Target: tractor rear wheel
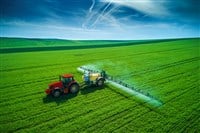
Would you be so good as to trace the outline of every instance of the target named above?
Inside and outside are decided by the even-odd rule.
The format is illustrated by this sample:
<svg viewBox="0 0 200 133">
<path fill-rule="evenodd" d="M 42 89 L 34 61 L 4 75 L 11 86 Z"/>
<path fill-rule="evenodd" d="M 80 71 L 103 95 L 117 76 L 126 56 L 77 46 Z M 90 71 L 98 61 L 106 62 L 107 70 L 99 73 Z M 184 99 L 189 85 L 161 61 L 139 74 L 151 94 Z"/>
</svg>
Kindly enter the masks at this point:
<svg viewBox="0 0 200 133">
<path fill-rule="evenodd" d="M 74 94 L 75 92 L 76 94 L 79 90 L 79 85 L 77 84 L 72 84 L 70 87 L 70 92 Z"/>
<path fill-rule="evenodd" d="M 97 81 L 97 86 L 102 87 L 104 84 L 104 80 L 102 78 Z"/>
<path fill-rule="evenodd" d="M 57 98 L 57 96 L 58 98 L 61 94 L 60 90 L 56 90 L 53 92 L 53 96 Z"/>
</svg>

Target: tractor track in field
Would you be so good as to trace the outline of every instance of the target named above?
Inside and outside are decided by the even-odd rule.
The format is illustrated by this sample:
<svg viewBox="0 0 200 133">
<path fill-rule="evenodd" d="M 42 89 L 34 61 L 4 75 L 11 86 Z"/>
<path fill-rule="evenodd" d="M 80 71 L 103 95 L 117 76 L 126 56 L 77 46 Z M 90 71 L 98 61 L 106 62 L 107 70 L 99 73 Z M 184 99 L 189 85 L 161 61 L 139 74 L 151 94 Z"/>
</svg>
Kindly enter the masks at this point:
<svg viewBox="0 0 200 133">
<path fill-rule="evenodd" d="M 13 68 L 2 70 L 0 70 L 1 72 L 5 72 L 9 71 L 7 72 L 19 70 L 32 69 L 45 67 L 44 68 L 51 66 L 55 66 L 64 65 L 71 63 L 69 64 L 74 63 L 80 63 L 80 61 L 70 61 L 72 62 L 64 63 L 59 63 L 44 65 L 33 66 L 18 68 Z M 184 48 L 174 48 L 176 49 L 171 49 L 163 50 L 147 52 L 136 53 L 127 55 L 128 56 L 136 56 L 138 55 L 149 54 L 163 52 L 173 51 L 176 50 L 174 51 L 179 50 L 184 50 Z M 103 58 L 98 58 L 98 60 L 108 59 L 119 58 L 124 58 L 124 57 L 120 55 L 121 56 L 114 56 L 116 55 L 112 56 L 108 58 L 107 57 Z M 88 60 L 84 60 L 81 62 L 85 62 L 93 60 L 94 59 L 90 59 Z M 103 52 L 102 54 L 104 54 Z"/>
<path fill-rule="evenodd" d="M 25 121 L 23 120 L 33 119 L 41 115 L 49 113 L 51 114 L 52 113 L 53 115 L 54 110 L 48 111 L 50 110 L 45 110 L 41 109 L 41 112 L 37 112 L 36 114 L 32 115 L 32 117 L 28 116 L 22 119 L 21 118 L 14 121 L 9 121 L 13 123 L 14 122 L 16 122 L 20 120 Z M 65 106 L 63 105 L 64 106 L 59 106 L 54 109 L 58 110 L 56 109 L 61 109 Z M 101 100 L 105 100 L 107 99 L 106 98 L 108 99 L 107 100 L 111 99 L 112 98 L 104 97 L 103 99 L 101 97 Z M 116 101 L 121 99 L 122 101 L 123 98 L 118 97 L 120 98 L 116 99 Z M 76 108 L 80 107 L 78 106 L 80 105 L 76 105 Z M 100 99 L 99 97 L 97 100 Z M 62 115 L 61 113 L 60 115 Z"/>
<path fill-rule="evenodd" d="M 24 95 L 11 98 L 7 99 L 6 98 L 4 99 L 0 99 L 2 100 L 6 100 L 6 102 L 8 102 L 16 99 L 20 99 L 26 97 L 35 95 L 43 93 L 44 92 L 34 92 L 32 93 L 28 93 Z M 0 104 L 4 103 L 4 101 L 0 101 Z"/>
<path fill-rule="evenodd" d="M 191 58 L 179 61 L 167 64 L 158 66 L 153 69 L 149 69 L 151 70 L 147 69 L 142 71 L 143 72 L 139 72 L 137 73 L 136 71 L 136 74 L 132 74 L 130 75 L 135 76 L 148 73 L 161 70 L 176 66 L 181 65 L 192 62 L 200 60 L 200 58 L 198 57 L 193 57 L 195 58 Z"/>
<path fill-rule="evenodd" d="M 51 111 L 47 110 L 41 110 L 41 111 L 36 113 L 36 114 L 33 115 L 33 113 L 31 117 L 28 117 L 28 116 L 22 119 L 17 119 L 14 121 L 9 121 L 12 122 L 16 122 L 20 120 L 24 120 L 33 119 L 41 115 L 48 113 L 53 113 L 54 110 Z M 57 110 L 58 109 L 62 109 L 64 106 L 65 105 L 54 108 Z M 9 123 L 8 120 L 7 122 Z M 60 115 L 61 115 L 61 114 L 60 113 Z"/>
<path fill-rule="evenodd" d="M 95 111 L 90 113 L 91 114 L 86 114 L 83 116 L 82 114 L 81 117 L 85 117 L 85 115 L 89 115 L 91 117 L 89 118 L 94 117 L 96 117 L 92 119 L 94 119 L 97 117 L 93 114 L 95 114 L 100 117 L 100 119 L 104 118 L 103 119 L 107 117 L 107 115 L 111 113 L 111 114 L 116 112 L 115 111 L 115 110 L 119 110 L 119 105 L 120 107 L 123 102 L 124 104 L 123 105 L 129 106 L 132 104 L 130 103 L 126 103 L 126 99 L 124 102 L 123 100 L 120 104 L 119 100 L 118 102 L 114 102 L 116 103 L 111 105 L 113 106 L 107 105 L 110 107 L 104 107 L 100 109 L 102 111 L 100 112 L 96 109 Z M 71 124 L 74 125 L 72 124 L 77 124 L 77 121 L 79 120 L 72 120 L 71 122 L 73 123 L 68 124 L 70 123 L 65 123 L 70 125 L 67 125 L 68 126 L 70 126 Z M 64 125 L 66 126 L 65 124 Z"/>
<path fill-rule="evenodd" d="M 0 51 L 1 54 L 13 53 L 26 52 L 32 52 L 45 51 L 49 51 L 66 50 L 75 50 L 86 49 L 103 48 L 116 47 L 131 46 L 136 45 L 149 44 L 156 43 L 169 42 L 181 40 L 187 40 L 185 39 L 165 39 L 161 40 L 152 40 L 145 42 L 137 42 L 125 43 L 111 44 L 95 45 L 87 45 L 71 46 L 61 46 L 45 47 L 34 47 L 18 48 L 1 48 Z"/>
<path fill-rule="evenodd" d="M 149 80 L 149 81 L 144 83 L 144 84 L 148 84 L 156 81 L 164 80 L 169 78 L 173 78 L 172 79 L 177 77 L 175 76 L 182 76 L 187 73 L 190 73 L 197 70 L 199 67 L 194 67 L 196 68 L 188 69 L 185 71 L 178 73 L 167 76 L 155 79 Z"/>
<path fill-rule="evenodd" d="M 44 81 L 51 80 L 55 80 L 58 78 L 53 78 L 53 75 L 52 78 L 45 78 L 47 79 L 42 78 L 42 80 L 35 80 L 26 82 L 22 82 L 17 84 L 13 84 L 5 86 L 0 87 L 0 89 L 8 88 L 20 86 L 28 84 L 35 84 L 40 83 Z"/>
<path fill-rule="evenodd" d="M 194 118 L 195 120 L 196 121 L 192 121 L 192 125 L 190 120 L 190 124 L 188 121 L 187 124 L 187 125 L 182 128 L 179 128 L 179 131 L 184 132 L 184 131 L 187 132 L 191 132 L 191 129 L 195 131 L 193 132 L 198 132 L 199 130 L 199 126 L 198 126 L 200 122 L 199 118 L 200 120 L 200 117 L 196 118 L 198 119 Z M 197 127 L 194 127 L 195 126 Z"/>
<path fill-rule="evenodd" d="M 190 91 L 194 88 L 195 88 L 197 87 L 192 85 L 189 87 L 186 88 L 188 89 L 184 89 L 184 91 L 173 97 L 163 103 L 163 105 L 167 104 L 175 100 L 184 94 Z M 159 108 L 160 108 L 160 107 L 159 106 Z"/>
<path fill-rule="evenodd" d="M 58 121 L 60 122 L 56 122 L 58 126 L 61 122 L 62 123 L 70 122 L 74 120 L 80 116 L 82 116 L 87 115 L 87 114 L 99 109 L 106 108 L 111 104 L 109 103 L 105 103 L 107 104 L 103 104 L 100 106 L 96 106 L 98 107 L 92 110 L 91 109 L 84 111 L 86 112 L 77 113 L 76 115 L 72 115 L 68 116 L 71 117 L 67 119 L 65 118 L 66 119 L 61 119 L 61 117 L 67 112 L 63 112 L 63 114 L 61 114 L 50 120 L 42 122 L 43 124 L 47 123 L 51 123 L 53 121 Z M 39 121 L 37 124 L 36 122 L 32 125 L 28 125 L 17 129 L 17 130 L 29 128 L 39 126 L 41 126 L 41 120 L 39 124 Z M 123 100 L 122 99 L 124 98 L 120 98 L 115 100 L 115 101 L 119 101 L 119 99 Z M 109 101 L 112 103 L 113 103 L 113 101 Z M 55 129 L 55 124 L 54 127 Z"/>
<path fill-rule="evenodd" d="M 94 126 L 96 128 L 97 127 L 101 127 L 101 122 L 105 122 L 105 120 L 108 124 L 110 122 L 106 121 L 112 118 L 115 118 L 111 120 L 113 121 L 119 118 L 118 117 L 118 116 L 123 115 L 124 113 L 124 115 L 130 111 L 132 111 L 134 108 L 139 106 L 139 104 L 137 105 L 135 105 L 131 107 L 126 108 L 119 112 L 117 112 L 109 116 L 102 120 L 100 120 L 94 123 L 91 124 L 93 125 L 86 127 L 89 128 L 90 128 Z M 96 126 L 99 124 L 100 124 L 100 126 Z M 84 130 L 85 131 L 88 129 Z"/>
<path fill-rule="evenodd" d="M 89 102 L 92 103 L 96 101 L 103 100 L 108 100 L 116 97 L 117 98 L 119 99 L 117 99 L 115 100 L 124 99 L 120 97 L 119 98 L 118 97 L 117 95 L 115 96 L 114 94 L 113 97 L 109 97 L 105 96 L 106 97 L 94 98 L 96 99 L 93 98 L 89 100 L 93 100 Z M 36 113 L 35 115 L 34 113 L 34 117 L 38 115 L 37 114 L 39 115 L 44 114 L 46 114 L 47 111 L 48 113 L 51 112 L 54 112 L 52 111 L 54 110 L 50 111 L 47 109 L 46 111 L 42 109 L 41 110 L 41 111 Z M 56 106 L 56 109 L 62 109 L 60 108 L 64 107 L 64 104 L 63 106 Z M 18 112 L 21 112 L 22 108 L 19 110 L 14 112 L 14 114 Z M 5 112 L 7 113 L 3 114 L 4 115 L 10 114 L 10 112 Z M 79 105 L 79 103 L 77 106 L 76 104 L 77 108 Z M 25 106 L 24 109 L 27 109 Z M 31 117 L 27 117 L 27 119 L 29 118 Z M 24 117 L 23 120 L 25 119 Z M 81 102 L 80 104 L 81 105 Z"/>
<path fill-rule="evenodd" d="M 141 76 L 140 75 L 153 72 L 158 71 L 172 67 L 185 64 L 188 63 L 200 60 L 200 57 L 193 57 L 195 58 L 190 58 L 175 62 L 173 62 L 171 63 L 158 66 L 154 66 L 156 67 L 152 69 L 145 69 L 138 72 L 137 71 L 135 72 L 131 72 L 129 76 L 128 77 L 126 76 L 120 76 L 120 78 L 127 78 L 125 77 L 129 78 L 131 76 L 139 76 L 137 75 Z"/>
<path fill-rule="evenodd" d="M 100 120 L 94 123 L 90 126 L 89 127 L 89 128 L 95 125 L 96 128 L 96 125 L 101 124 L 101 122 L 106 121 L 112 118 L 114 118 L 110 121 L 113 121 L 117 119 L 118 119 L 118 115 L 120 118 L 120 115 L 123 115 L 124 113 L 124 115 L 128 113 L 129 112 L 133 111 L 136 107 L 143 107 L 147 108 L 152 111 L 156 113 L 157 113 L 157 111 L 151 108 L 146 106 L 146 105 L 144 104 L 148 102 L 142 102 L 144 103 L 137 102 L 137 101 L 136 99 L 137 105 L 131 106 L 122 110 L 111 115 L 102 120 Z M 163 114 L 158 113 L 161 115 Z M 115 117 L 116 115 L 117 117 Z M 107 123 L 109 123 L 108 121 Z"/>
<path fill-rule="evenodd" d="M 167 99 L 168 102 L 164 102 L 163 106 L 166 105 L 171 105 L 171 103 L 176 102 L 178 100 L 184 95 L 190 92 L 191 90 L 192 89 L 193 89 L 191 85 L 188 89 L 186 89 L 182 92 L 181 93 L 181 94 L 171 97 L 168 101 Z M 173 107 L 175 106 L 170 106 L 170 108 L 173 108 L 179 112 L 182 112 L 184 110 Z M 160 108 L 162 108 L 161 106 Z M 161 112 L 163 112 L 162 110 Z"/>
<path fill-rule="evenodd" d="M 147 102 L 142 102 L 144 103 L 137 102 L 137 101 L 136 99 L 137 105 L 131 106 L 122 110 L 118 112 L 116 112 L 113 114 L 109 116 L 102 120 L 100 120 L 92 124 L 92 125 L 86 128 L 90 128 L 94 126 L 95 126 L 96 129 L 96 126 L 100 128 L 101 127 L 102 129 L 101 123 L 106 121 L 108 123 L 116 120 L 120 118 L 118 117 L 121 117 L 121 115 L 124 116 L 129 113 L 129 112 L 134 111 L 135 108 L 140 107 L 144 107 L 149 109 L 149 112 L 155 112 L 155 113 L 160 115 L 166 117 L 166 115 L 162 113 L 161 114 L 158 110 L 157 112 L 156 109 L 153 109 L 145 105 Z M 85 131 L 88 129 L 84 130 Z M 111 121 L 108 121 L 109 120 Z M 100 126 L 97 126 L 98 125 Z"/>
<path fill-rule="evenodd" d="M 187 114 L 190 114 L 189 116 L 187 115 L 183 115 L 189 117 L 191 115 L 191 113 L 192 112 L 187 110 L 188 107 L 189 108 L 194 111 L 198 112 L 199 110 L 199 103 L 192 103 L 187 106 L 185 106 L 185 108 L 180 109 L 170 105 L 173 105 L 173 102 L 178 102 L 176 101 L 181 100 L 180 96 L 178 97 L 174 98 L 176 99 L 170 98 L 172 99 L 174 99 L 166 104 L 170 103 L 168 104 L 171 104 L 166 107 L 170 106 L 168 107 L 173 108 L 177 111 L 175 112 L 184 112 L 182 111 L 186 109 L 186 111 L 188 111 Z M 183 125 L 187 123 L 189 124 L 188 121 L 188 119 L 184 118 L 184 120 L 183 118 L 181 124 L 180 121 L 182 120 L 177 119 L 177 122 L 176 120 L 174 124 L 173 122 L 173 126 L 172 124 L 171 126 L 168 130 L 167 132 L 171 131 L 175 131 L 174 130 L 170 130 L 172 127 L 173 129 L 177 128 L 177 125 L 182 124 L 183 124 Z M 168 116 L 170 117 L 174 117 L 175 114 L 171 114 L 171 115 Z M 192 92 L 194 93 L 198 93 L 199 92 L 195 92 L 198 90 Z M 166 124 L 170 124 L 169 120 Z M 187 92 L 182 95 L 189 93 L 188 92 L 188 90 Z M 189 95 L 185 95 L 186 97 Z M 184 99 L 183 97 L 182 99 Z M 166 108 L 165 106 L 164 108 Z"/>
<path fill-rule="evenodd" d="M 200 117 L 200 116 L 197 110 L 193 111 L 192 113 L 188 113 L 187 117 L 183 119 L 177 121 L 169 128 L 170 129 L 165 132 L 181 131 L 182 132 L 186 129 L 187 129 L 188 126 L 192 124 L 195 124 L 195 122 L 198 122 Z M 198 110 L 198 107 L 197 108 Z"/>
<path fill-rule="evenodd" d="M 28 128 L 32 126 L 26 126 L 24 127 L 20 127 L 16 129 L 11 130 L 8 132 L 18 132 L 19 130 L 23 130 L 24 128 Z M 49 118 L 47 119 L 46 119 L 42 122 L 47 122 L 54 119 L 55 118 Z M 35 125 L 34 123 L 33 125 Z"/>
<path fill-rule="evenodd" d="M 176 80 L 180 80 L 182 78 L 176 78 L 173 80 L 174 79 L 170 79 L 163 81 L 159 82 L 156 84 L 154 85 L 159 85 L 157 86 L 167 84 L 171 82 L 174 82 Z M 191 74 L 188 74 L 184 76 L 190 77 L 193 77 L 195 75 Z M 195 81 L 193 82 L 191 83 L 193 83 L 197 82 Z"/>
<path fill-rule="evenodd" d="M 151 110 L 149 110 L 135 117 L 134 116 L 133 114 L 132 114 L 129 116 L 127 116 L 127 119 L 130 118 L 130 117 L 133 118 L 127 121 L 123 121 L 122 124 L 121 124 L 117 127 L 111 130 L 113 131 L 110 132 L 114 132 L 125 126 L 132 121 L 137 119 L 146 114 L 151 112 Z M 134 117 L 132 117 L 130 116 L 132 116 Z M 124 119 L 126 119 L 125 117 Z"/>
<path fill-rule="evenodd" d="M 5 107 L 5 108 L 10 106 L 15 105 L 17 106 L 19 102 L 19 104 L 25 104 L 26 102 L 30 103 L 30 101 L 34 101 L 33 97 L 34 98 L 40 98 L 40 96 L 38 96 L 38 94 L 42 94 L 43 93 L 37 93 L 37 95 L 34 96 L 29 96 L 31 97 L 27 96 L 22 98 L 24 99 L 21 99 L 13 101 L 9 100 L 12 102 L 10 103 L 9 101 L 4 103 L 1 103 L 1 107 Z"/>
<path fill-rule="evenodd" d="M 163 85 L 164 83 L 168 83 L 172 81 L 173 82 L 178 79 L 181 79 L 182 77 L 191 76 L 193 75 L 187 73 L 191 73 L 196 72 L 196 68 L 192 68 L 194 69 L 189 69 L 183 72 L 178 73 L 164 77 L 159 78 L 151 80 L 149 80 L 146 82 L 142 83 L 141 89 L 142 88 L 146 86 L 144 85 L 147 85 L 151 83 L 154 83 L 154 85 L 157 85 L 155 86 L 159 85 Z M 147 91 L 151 91 L 151 88 L 147 89 L 149 88 L 145 89 Z M 165 82 L 159 82 L 161 81 L 163 80 L 168 80 Z M 155 84 L 155 82 L 158 82 L 158 83 Z M 158 86 L 157 88 L 159 88 Z M 192 70 L 194 71 L 191 71 Z"/>
<path fill-rule="evenodd" d="M 179 88 L 175 89 L 169 91 L 166 91 L 165 94 L 167 96 L 179 91 L 181 89 Z M 194 85 L 194 87 L 195 87 L 195 86 Z"/>
<path fill-rule="evenodd" d="M 156 109 L 153 109 L 147 106 L 145 106 L 145 103 L 139 103 L 138 107 L 139 106 L 144 106 L 148 108 L 148 111 L 145 112 L 138 116 L 134 118 L 129 120 L 123 124 L 111 131 L 112 132 L 117 130 L 125 126 L 132 121 L 137 119 L 140 118 L 140 117 L 145 115 L 151 112 L 153 112 L 157 114 L 166 118 L 169 116 L 165 113 L 161 112 Z M 129 116 L 125 117 L 127 118 L 131 117 Z M 131 116 L 133 116 L 132 113 Z M 133 107 L 132 110 L 134 109 Z"/>
<path fill-rule="evenodd" d="M 181 132 L 185 131 L 189 132 L 191 127 L 191 122 L 192 124 L 192 126 L 197 125 L 198 125 L 200 121 L 200 117 L 198 112 L 197 114 L 198 115 L 194 117 L 190 117 L 186 122 L 188 123 L 184 126 L 184 128 L 181 128 Z M 197 131 L 195 132 L 199 131 L 199 129 L 194 129 Z M 188 122 L 188 121 L 189 121 L 190 122 Z M 179 129 L 180 129 L 180 128 L 179 127 Z"/>
</svg>

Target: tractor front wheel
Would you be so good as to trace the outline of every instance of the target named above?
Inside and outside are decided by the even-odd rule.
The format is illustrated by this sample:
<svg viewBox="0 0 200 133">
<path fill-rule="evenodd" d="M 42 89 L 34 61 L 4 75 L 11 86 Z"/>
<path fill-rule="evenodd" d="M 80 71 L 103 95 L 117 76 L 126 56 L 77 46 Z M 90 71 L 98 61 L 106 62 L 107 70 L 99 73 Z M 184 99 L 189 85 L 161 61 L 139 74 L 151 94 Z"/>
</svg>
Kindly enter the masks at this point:
<svg viewBox="0 0 200 133">
<path fill-rule="evenodd" d="M 58 98 L 61 94 L 60 90 L 56 90 L 53 92 L 53 96 L 57 98 L 57 96 Z"/>
<path fill-rule="evenodd" d="M 79 85 L 77 84 L 72 84 L 70 87 L 70 92 L 73 94 L 78 92 L 79 90 Z"/>
</svg>

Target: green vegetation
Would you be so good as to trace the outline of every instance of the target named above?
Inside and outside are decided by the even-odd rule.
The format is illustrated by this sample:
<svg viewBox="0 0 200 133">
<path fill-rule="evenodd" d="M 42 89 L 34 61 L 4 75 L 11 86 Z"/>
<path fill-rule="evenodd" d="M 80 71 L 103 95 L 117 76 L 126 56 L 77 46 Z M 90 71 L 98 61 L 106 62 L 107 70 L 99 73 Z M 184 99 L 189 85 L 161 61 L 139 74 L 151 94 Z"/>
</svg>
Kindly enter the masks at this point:
<svg viewBox="0 0 200 133">
<path fill-rule="evenodd" d="M 199 78 L 200 68 L 199 70 L 200 58 L 199 50 L 200 39 L 186 39 L 184 40 L 174 40 L 163 42 L 151 43 L 118 47 L 84 49 L 49 51 L 22 52 L 4 53 L 0 54 L 1 65 L 0 67 L 1 73 L 0 96 L 0 132 L 74 132 L 112 132 L 110 131 L 119 132 L 199 132 L 200 105 L 199 100 Z M 73 73 L 76 79 L 81 82 L 81 74 L 77 72 L 76 68 L 83 65 L 93 65 L 100 69 L 104 69 L 110 74 L 144 91 L 149 93 L 163 102 L 162 106 L 155 108 L 134 97 L 107 84 L 104 88 L 89 88 L 81 89 L 77 96 L 69 94 L 56 99 L 50 97 L 46 97 L 44 91 L 49 83 L 58 80 L 58 75 L 64 73 Z M 5 48 L 7 43 L 5 43 L 1 48 Z"/>
<path fill-rule="evenodd" d="M 170 39 L 150 40 L 131 40 L 127 41 L 119 40 L 92 40 L 94 41 L 88 40 L 68 40 L 48 39 L 34 39 L 14 38 L 6 38 L 1 37 L 0 40 L 1 45 L 0 49 L 0 53 L 8 53 L 25 52 L 42 51 L 46 51 L 65 50 L 84 49 L 103 48 L 110 47 L 129 46 L 141 44 L 144 44 L 155 43 L 171 41 L 180 40 L 186 40 L 184 39 Z"/>
<path fill-rule="evenodd" d="M 69 40 L 51 39 L 38 39 L 18 38 L 12 38 L 0 37 L 1 44 L 1 48 L 18 48 L 35 47 L 47 47 L 64 46 L 75 46 L 90 45 L 88 46 L 95 45 L 112 44 L 116 44 L 124 42 L 145 42 L 145 40 L 130 41 L 126 41 L 114 40 L 113 41 L 107 40 L 93 40 L 95 41 L 87 40 Z"/>
</svg>

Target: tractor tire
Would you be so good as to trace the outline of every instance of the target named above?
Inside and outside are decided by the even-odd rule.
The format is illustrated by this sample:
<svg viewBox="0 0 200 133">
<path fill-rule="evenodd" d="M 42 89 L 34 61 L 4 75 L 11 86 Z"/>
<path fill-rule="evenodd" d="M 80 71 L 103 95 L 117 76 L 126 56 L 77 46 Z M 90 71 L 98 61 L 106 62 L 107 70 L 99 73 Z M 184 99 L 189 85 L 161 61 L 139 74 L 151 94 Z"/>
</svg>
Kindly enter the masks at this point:
<svg viewBox="0 0 200 133">
<path fill-rule="evenodd" d="M 71 88 L 69 89 L 72 94 L 78 93 L 79 91 L 79 85 L 77 84 L 73 84 L 69 87 Z"/>
<path fill-rule="evenodd" d="M 102 79 L 100 79 L 97 81 L 97 85 L 98 87 L 102 87 L 104 84 L 104 79 L 100 78 Z"/>
<path fill-rule="evenodd" d="M 53 97 L 57 98 L 58 97 L 61 95 L 61 91 L 59 90 L 55 90 L 53 93 Z"/>
</svg>

